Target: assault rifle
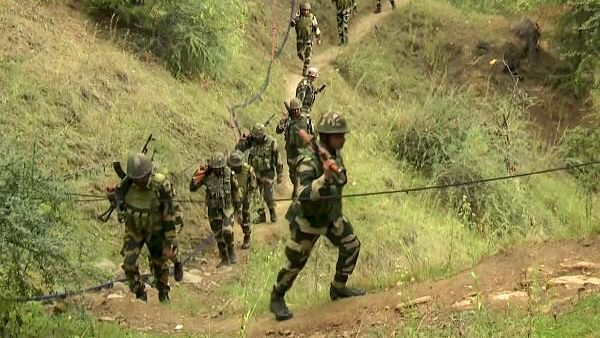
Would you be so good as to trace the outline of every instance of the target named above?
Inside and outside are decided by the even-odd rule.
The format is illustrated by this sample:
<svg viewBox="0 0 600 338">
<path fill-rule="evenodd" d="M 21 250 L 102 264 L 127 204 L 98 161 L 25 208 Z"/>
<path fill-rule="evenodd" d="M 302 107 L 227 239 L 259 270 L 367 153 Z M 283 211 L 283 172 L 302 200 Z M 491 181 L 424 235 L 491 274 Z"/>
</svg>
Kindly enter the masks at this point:
<svg viewBox="0 0 600 338">
<path fill-rule="evenodd" d="M 98 216 L 98 219 L 103 222 L 107 222 L 110 217 L 115 209 L 120 206 L 119 204 L 124 200 L 124 196 L 127 191 L 131 186 L 133 182 L 127 175 L 119 161 L 114 161 L 112 164 L 113 169 L 117 175 L 121 180 L 118 188 L 112 189 L 107 189 L 107 193 L 110 204 L 109 208 L 105 212 Z M 141 153 L 147 154 L 150 142 L 154 140 L 152 134 L 150 134 L 143 147 Z M 154 151 L 151 159 L 152 161 L 154 157 Z"/>
<path fill-rule="evenodd" d="M 325 84 L 323 85 L 315 91 L 315 94 L 318 94 L 325 90 L 325 88 L 328 86 Z"/>
<path fill-rule="evenodd" d="M 331 155 L 326 149 L 319 145 L 315 139 L 315 137 L 304 130 L 300 129 L 298 132 L 299 136 L 303 139 L 305 143 L 315 154 L 319 155 L 322 162 L 324 171 L 327 173 L 329 173 L 334 180 L 336 184 L 343 185 L 346 183 L 347 179 L 343 169 L 333 160 Z"/>
</svg>

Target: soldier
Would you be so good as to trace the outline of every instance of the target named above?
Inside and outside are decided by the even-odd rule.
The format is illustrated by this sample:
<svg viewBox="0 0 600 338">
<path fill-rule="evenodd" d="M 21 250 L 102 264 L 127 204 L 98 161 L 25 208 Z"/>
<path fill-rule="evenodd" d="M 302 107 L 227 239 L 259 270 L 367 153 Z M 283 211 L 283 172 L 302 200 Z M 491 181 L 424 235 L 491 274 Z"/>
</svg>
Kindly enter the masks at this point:
<svg viewBox="0 0 600 338">
<path fill-rule="evenodd" d="M 347 45 L 348 41 L 348 24 L 351 16 L 353 12 L 356 8 L 356 2 L 352 0 L 332 0 L 333 3 L 335 3 L 337 11 L 337 23 L 339 38 L 339 45 Z"/>
<path fill-rule="evenodd" d="M 317 126 L 319 137 L 319 151 L 327 150 L 331 157 L 325 161 L 316 152 L 305 149 L 299 159 L 297 168 L 298 198 L 291 205 L 286 215 L 290 225 L 291 237 L 286 246 L 285 253 L 289 263 L 280 270 L 271 294 L 270 311 L 274 313 L 277 320 L 286 320 L 293 317 L 284 300 L 285 293 L 289 290 L 300 271 L 304 268 L 314 244 L 321 235 L 325 235 L 339 250 L 336 273 L 330 287 L 330 298 L 333 300 L 363 295 L 366 291 L 356 288 L 350 288 L 346 286 L 347 279 L 354 269 L 360 250 L 360 244 L 349 221 L 343 214 L 341 200 L 342 190 L 347 181 L 341 153 L 345 140 L 345 134 L 349 132 L 345 118 L 339 112 L 329 112 L 322 117 Z"/>
<path fill-rule="evenodd" d="M 382 9 L 381 0 L 377 0 L 376 7 L 374 13 L 381 13 L 382 11 Z M 394 10 L 396 9 L 395 2 L 394 0 L 389 0 L 392 8 L 392 10 Z"/>
<path fill-rule="evenodd" d="M 174 190 L 169 180 L 163 174 L 155 173 L 152 161 L 144 154 L 139 153 L 129 156 L 127 163 L 127 176 L 118 187 L 109 190 L 109 199 L 114 199 L 114 196 L 122 196 L 122 201 L 118 201 L 118 208 L 119 218 L 125 221 L 125 233 L 121 255 L 125 258 L 122 267 L 128 280 L 130 290 L 135 294 L 137 299 L 148 300 L 144 285 L 141 281 L 137 260 L 145 243 L 150 254 L 150 268 L 155 278 L 159 302 L 168 302 L 170 287 L 168 281 L 169 272 L 168 261 L 170 259 L 176 262 L 175 275 L 180 281 L 183 274 L 182 264 L 176 259 L 177 248 L 175 239 L 177 222 L 182 224 L 178 206 L 174 199 Z"/>
<path fill-rule="evenodd" d="M 317 96 L 325 87 L 317 88 L 315 87 L 314 82 L 318 77 L 319 73 L 318 68 L 314 67 L 309 67 L 306 75 L 298 84 L 296 90 L 296 97 L 302 104 L 303 109 L 306 114 L 310 115 L 312 108 Z"/>
<path fill-rule="evenodd" d="M 253 126 L 250 137 L 240 139 L 235 148 L 243 152 L 249 149 L 248 161 L 255 171 L 259 188 L 262 190 L 263 198 L 266 203 L 269 210 L 271 222 L 276 222 L 277 218 L 273 193 L 273 181 L 276 175 L 277 184 L 282 183 L 283 173 L 283 164 L 280 159 L 279 152 L 276 140 L 272 137 L 266 134 L 266 128 L 262 123 L 257 123 Z M 261 203 L 258 211 L 260 222 L 266 222 L 266 214 L 264 208 L 264 203 Z"/>
<path fill-rule="evenodd" d="M 302 107 L 300 102 L 297 98 L 293 98 L 289 105 L 288 116 L 283 118 L 276 127 L 276 133 L 280 134 L 284 133 L 286 143 L 285 146 L 290 180 L 293 186 L 292 198 L 296 198 L 297 194 L 296 177 L 296 167 L 297 159 L 300 154 L 300 150 L 304 147 L 304 142 L 301 138 L 298 133 L 299 130 L 304 130 L 311 133 L 308 117 L 304 114 L 302 114 Z"/>
<path fill-rule="evenodd" d="M 250 238 L 251 234 L 250 223 L 250 204 L 253 195 L 257 188 L 256 176 L 253 168 L 248 163 L 244 162 L 242 151 L 236 150 L 230 156 L 228 160 L 228 164 L 235 174 L 236 180 L 239 186 L 242 205 L 241 215 L 239 214 L 236 216 L 241 217 L 240 225 L 244 234 L 244 238 L 242 246 L 242 249 L 246 249 L 250 248 Z"/>
<path fill-rule="evenodd" d="M 194 174 L 190 183 L 190 191 L 193 192 L 197 190 L 202 186 L 206 186 L 206 202 L 210 226 L 216 239 L 221 261 L 217 266 L 218 268 L 237 263 L 237 259 L 234 249 L 234 234 L 232 225 L 234 213 L 241 213 L 241 206 L 240 193 L 237 181 L 231 169 L 226 166 L 226 159 L 224 154 L 220 152 L 215 152 L 211 157 L 207 168 L 202 166 L 197 169 Z"/>
<path fill-rule="evenodd" d="M 321 44 L 321 35 L 316 16 L 311 11 L 311 5 L 307 2 L 303 2 L 300 6 L 300 12 L 290 21 L 290 25 L 295 28 L 297 40 L 297 55 L 304 62 L 303 69 L 303 76 L 306 76 L 307 68 L 311 61 L 313 40 L 316 36 L 317 44 Z"/>
</svg>

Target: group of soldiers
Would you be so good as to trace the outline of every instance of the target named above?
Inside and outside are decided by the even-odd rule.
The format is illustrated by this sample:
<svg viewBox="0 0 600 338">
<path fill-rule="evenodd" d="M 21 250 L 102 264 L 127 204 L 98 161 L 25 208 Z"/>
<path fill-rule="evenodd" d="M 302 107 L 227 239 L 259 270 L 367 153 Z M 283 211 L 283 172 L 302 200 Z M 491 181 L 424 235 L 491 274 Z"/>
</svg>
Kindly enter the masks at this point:
<svg viewBox="0 0 600 338">
<path fill-rule="evenodd" d="M 330 286 L 331 300 L 363 295 L 364 289 L 346 287 L 346 283 L 355 268 L 361 245 L 349 221 L 342 212 L 341 194 L 348 178 L 341 154 L 349 128 L 345 117 L 338 110 L 324 113 L 314 127 L 311 118 L 311 112 L 317 96 L 325 87 L 317 88 L 315 84 L 320 70 L 305 63 L 305 75 L 298 85 L 295 97 L 286 103 L 287 113 L 276 126 L 275 132 L 284 136 L 289 178 L 293 187 L 291 204 L 285 216 L 290 228 L 291 236 L 285 247 L 286 264 L 279 272 L 271 294 L 270 309 L 277 320 L 287 320 L 293 316 L 283 298 L 305 265 L 316 241 L 323 234 L 339 249 L 336 271 Z M 191 193 L 205 186 L 207 216 L 216 241 L 220 257 L 217 268 L 237 263 L 234 245 L 234 222 L 240 223 L 244 236 L 241 249 L 250 249 L 252 200 L 255 195 L 262 195 L 257 210 L 258 222 L 267 222 L 266 208 L 271 222 L 278 220 L 274 195 L 274 185 L 283 183 L 283 164 L 276 139 L 268 133 L 264 124 L 256 123 L 248 136 L 242 135 L 229 156 L 222 152 L 214 152 L 206 165 L 199 166 L 192 175 L 189 186 Z M 139 272 L 138 259 L 144 245 L 148 246 L 150 267 L 160 302 L 169 302 L 169 260 L 174 264 L 174 279 L 179 282 L 183 277 L 183 266 L 178 257 L 177 226 L 184 227 L 179 205 L 175 199 L 175 189 L 165 174 L 160 173 L 152 159 L 144 153 L 129 155 L 125 177 L 117 186 L 107 189 L 109 199 L 118 213 L 119 220 L 125 223 L 125 234 L 121 253 L 124 258 L 122 267 L 128 280 L 129 288 L 139 299 L 147 300 L 147 294 Z M 307 21 L 311 32 L 320 36 L 316 19 L 310 12 L 310 4 L 302 3 L 300 15 L 292 22 L 298 32 Z M 312 40 L 302 39 L 299 33 L 298 51 L 310 61 Z"/>
<path fill-rule="evenodd" d="M 312 11 L 312 5 L 307 1 L 300 4 L 300 10 L 290 21 L 290 25 L 295 28 L 297 43 L 297 55 L 303 62 L 303 76 L 307 75 L 308 68 L 311 63 L 313 42 L 316 38 L 317 45 L 321 43 L 321 33 L 316 16 Z M 350 20 L 357 12 L 357 0 L 332 0 L 336 7 L 336 18 L 339 38 L 338 44 L 342 46 L 348 44 L 348 32 Z M 375 13 L 380 13 L 382 10 L 381 0 L 377 0 L 376 5 Z M 389 0 L 392 9 L 396 9 L 395 0 Z"/>
</svg>

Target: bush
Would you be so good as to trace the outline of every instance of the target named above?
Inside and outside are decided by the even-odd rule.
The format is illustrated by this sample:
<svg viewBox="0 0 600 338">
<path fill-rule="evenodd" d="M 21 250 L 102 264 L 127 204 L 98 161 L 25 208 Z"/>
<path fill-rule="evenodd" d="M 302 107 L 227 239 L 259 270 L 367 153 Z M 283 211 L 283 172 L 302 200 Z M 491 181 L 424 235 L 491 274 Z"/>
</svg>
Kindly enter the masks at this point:
<svg viewBox="0 0 600 338">
<path fill-rule="evenodd" d="M 562 141 L 562 156 L 566 163 L 574 165 L 589 162 L 596 160 L 600 160 L 600 128 L 592 128 L 588 129 L 583 127 L 577 127 L 567 131 Z M 596 193 L 600 191 L 600 165 L 582 167 L 571 170 L 571 175 L 572 173 L 587 193 Z"/>
<path fill-rule="evenodd" d="M 0 299 L 0 320 L 11 335 L 18 335 L 22 321 L 18 318 L 9 315 L 12 311 L 15 299 L 26 298 L 34 294 L 53 289 L 58 286 L 77 281 L 79 269 L 72 264 L 67 244 L 76 239 L 71 228 L 65 186 L 53 182 L 36 169 L 35 153 L 29 158 L 15 151 L 14 145 L 9 146 L 5 141 L 0 140 L 0 149 L 3 149 L 0 159 L 0 230 L 0 284 L 2 295 Z"/>
<path fill-rule="evenodd" d="M 134 5 L 132 0 L 86 0 L 88 11 L 99 18 L 110 18 L 111 22 L 132 30 L 137 47 L 143 51 L 149 50 L 164 61 L 167 67 L 175 76 L 196 77 L 203 74 L 214 77 L 221 75 L 239 51 L 242 44 L 246 14 L 246 6 L 244 2 L 233 0 L 205 1 L 189 0 L 148 0 L 142 5 Z"/>
</svg>

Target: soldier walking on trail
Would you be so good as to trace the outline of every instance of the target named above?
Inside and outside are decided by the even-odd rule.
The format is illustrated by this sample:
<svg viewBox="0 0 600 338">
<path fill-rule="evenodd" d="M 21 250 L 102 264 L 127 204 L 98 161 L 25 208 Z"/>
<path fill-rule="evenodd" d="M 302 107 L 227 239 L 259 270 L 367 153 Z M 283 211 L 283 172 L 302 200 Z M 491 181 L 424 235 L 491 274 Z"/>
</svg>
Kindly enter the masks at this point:
<svg viewBox="0 0 600 338">
<path fill-rule="evenodd" d="M 144 154 L 138 153 L 128 157 L 127 165 L 127 175 L 120 185 L 108 190 L 110 201 L 117 201 L 119 218 L 125 221 L 125 233 L 121 255 L 125 258 L 122 267 L 128 280 L 129 287 L 138 299 L 147 300 L 147 295 L 144 284 L 141 280 L 137 261 L 144 245 L 148 247 L 150 255 L 150 269 L 156 281 L 159 302 L 168 302 L 170 288 L 168 280 L 169 273 L 168 260 L 175 261 L 175 276 L 177 280 L 181 280 L 183 276 L 183 267 L 177 258 L 176 228 L 177 224 L 183 225 L 179 207 L 174 200 L 175 193 L 170 181 L 162 174 L 154 172 L 154 167 L 150 158 Z"/>
<path fill-rule="evenodd" d="M 277 184 L 282 183 L 283 173 L 283 164 L 280 159 L 278 147 L 276 140 L 269 135 L 266 135 L 266 129 L 264 125 L 260 123 L 256 123 L 252 128 L 250 136 L 239 140 L 235 148 L 243 152 L 249 149 L 248 161 L 255 171 L 259 188 L 262 192 L 263 198 L 267 205 L 269 211 L 271 222 L 276 222 L 277 218 L 275 206 L 273 187 L 273 181 L 276 177 Z M 264 207 L 264 203 L 261 202 L 258 212 L 261 223 L 266 222 L 266 215 Z"/>
<path fill-rule="evenodd" d="M 303 76 L 306 76 L 308 66 L 311 62 L 313 39 L 317 38 L 317 44 L 320 44 L 321 39 L 321 35 L 316 16 L 311 11 L 311 5 L 307 2 L 303 2 L 300 6 L 300 12 L 291 20 L 290 25 L 295 28 L 297 43 L 297 54 L 300 59 L 303 60 Z"/>
<path fill-rule="evenodd" d="M 241 203 L 239 187 L 233 172 L 230 168 L 226 166 L 226 159 L 224 154 L 220 152 L 216 152 L 211 157 L 208 167 L 199 167 L 194 174 L 190 183 L 190 191 L 194 192 L 202 186 L 206 186 L 206 202 L 210 226 L 216 239 L 221 261 L 217 266 L 218 268 L 237 263 L 237 259 L 234 249 L 234 243 L 233 220 L 234 212 L 241 213 Z"/>
<path fill-rule="evenodd" d="M 337 15 L 337 23 L 339 38 L 339 45 L 348 45 L 348 27 L 351 16 L 353 12 L 356 8 L 356 2 L 352 0 L 331 0 L 336 5 Z"/>
<path fill-rule="evenodd" d="M 342 190 L 347 181 L 341 153 L 345 140 L 345 134 L 349 132 L 346 120 L 339 112 L 329 112 L 322 117 L 317 126 L 320 141 L 315 145 L 320 148 L 319 153 L 323 153 L 325 149 L 331 156 L 325 161 L 319 154 L 305 149 L 299 159 L 297 168 L 298 198 L 291 205 L 285 217 L 290 223 L 291 237 L 285 249 L 288 264 L 279 271 L 271 296 L 270 310 L 278 320 L 286 320 L 293 317 L 284 300 L 285 294 L 291 287 L 299 273 L 304 267 L 315 243 L 321 235 L 325 235 L 339 250 L 335 276 L 330 286 L 330 298 L 334 300 L 362 295 L 366 292 L 362 289 L 346 287 L 346 283 L 355 268 L 361 245 L 348 219 L 343 215 L 341 199 Z"/>
<path fill-rule="evenodd" d="M 284 133 L 286 143 L 285 146 L 289 171 L 289 177 L 293 187 L 292 198 L 297 198 L 296 170 L 296 165 L 300 150 L 304 148 L 305 145 L 303 139 L 299 136 L 298 131 L 301 130 L 311 133 L 308 117 L 302 113 L 301 101 L 295 98 L 290 101 L 288 113 L 288 116 L 283 118 L 276 127 L 276 133 L 280 134 Z"/>
<path fill-rule="evenodd" d="M 382 7 L 381 0 L 377 0 L 376 7 L 374 13 L 381 13 L 382 11 Z M 395 0 L 389 0 L 393 11 L 394 10 L 396 9 L 395 3 Z"/>
<path fill-rule="evenodd" d="M 256 176 L 253 168 L 248 163 L 244 162 L 242 151 L 237 150 L 231 154 L 228 160 L 228 165 L 233 171 L 239 186 L 242 205 L 241 216 L 238 212 L 237 217 L 241 219 L 240 223 L 244 236 L 242 247 L 242 249 L 246 249 L 250 248 L 250 238 L 251 234 L 250 223 L 250 206 L 253 195 L 257 188 Z"/>
<path fill-rule="evenodd" d="M 298 84 L 296 90 L 296 98 L 301 102 L 304 113 L 310 115 L 313 106 L 317 96 L 324 88 L 324 86 L 319 89 L 315 87 L 314 82 L 318 77 L 319 73 L 318 68 L 314 67 L 309 67 L 306 75 Z"/>
</svg>

